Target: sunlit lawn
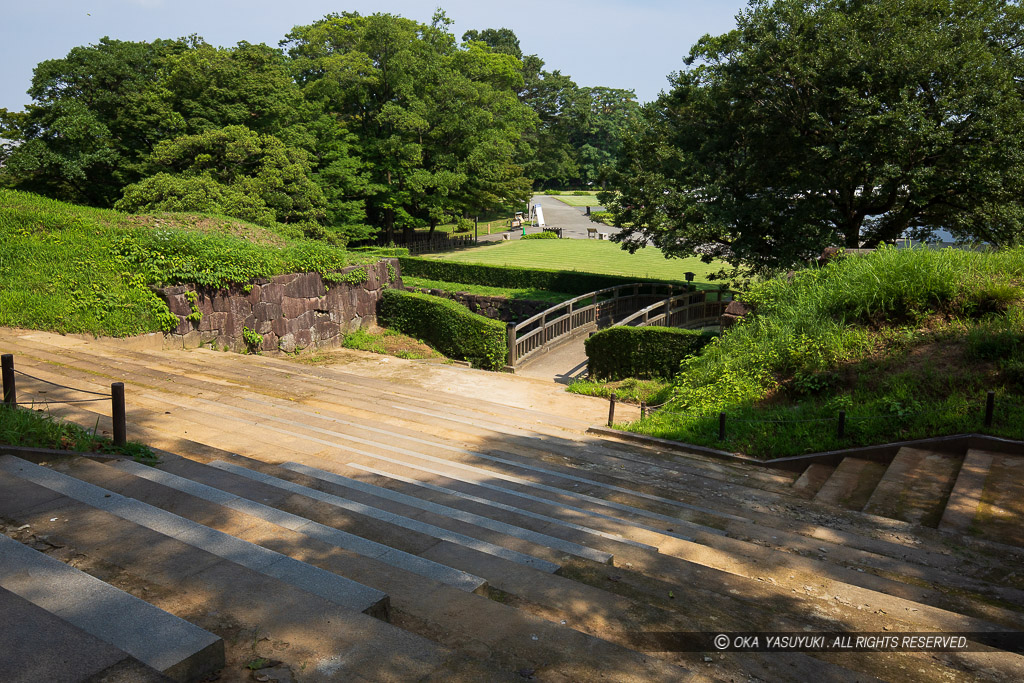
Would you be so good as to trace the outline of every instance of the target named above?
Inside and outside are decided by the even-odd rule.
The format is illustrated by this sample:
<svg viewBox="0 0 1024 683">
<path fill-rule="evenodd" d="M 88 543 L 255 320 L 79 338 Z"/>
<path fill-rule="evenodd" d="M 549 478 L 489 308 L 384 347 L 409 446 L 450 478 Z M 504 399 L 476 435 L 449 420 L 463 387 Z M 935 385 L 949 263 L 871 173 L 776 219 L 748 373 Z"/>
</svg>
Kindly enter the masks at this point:
<svg viewBox="0 0 1024 683">
<path fill-rule="evenodd" d="M 666 259 L 658 248 L 646 247 L 631 255 L 614 243 L 601 240 L 569 239 L 551 240 L 519 240 L 478 247 L 461 251 L 430 255 L 425 258 L 491 265 L 501 265 L 558 270 L 573 270 L 640 278 L 684 281 L 687 270 L 696 274 L 695 281 L 707 281 L 707 275 L 722 269 L 723 263 L 705 264 L 696 258 L 680 259 Z"/>
</svg>

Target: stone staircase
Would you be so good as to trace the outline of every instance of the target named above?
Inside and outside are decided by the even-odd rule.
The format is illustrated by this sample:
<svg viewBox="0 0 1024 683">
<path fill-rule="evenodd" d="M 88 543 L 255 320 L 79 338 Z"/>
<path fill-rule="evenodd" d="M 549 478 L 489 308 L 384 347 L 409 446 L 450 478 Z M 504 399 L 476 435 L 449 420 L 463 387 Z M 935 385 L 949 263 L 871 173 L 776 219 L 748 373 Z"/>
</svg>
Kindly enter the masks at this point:
<svg viewBox="0 0 1024 683">
<path fill-rule="evenodd" d="M 969 448 L 957 453 L 902 447 L 889 464 L 855 457 L 846 457 L 834 468 L 821 464 L 810 465 L 792 486 L 798 495 L 822 503 L 949 532 L 964 534 L 1002 544 L 1024 547 L 1024 532 L 1020 524 L 1024 510 L 1024 456 Z"/>
<path fill-rule="evenodd" d="M 1024 623 L 1024 538 L 1019 536 L 1022 458 L 973 450 L 960 457 L 906 449 L 888 466 L 849 457 L 834 468 L 814 464 L 801 475 L 597 438 L 584 433 L 607 404 L 566 395 L 564 410 L 473 398 L 335 368 L 207 351 L 161 351 L 33 333 L 0 331 L 0 349 L 16 356 L 17 367 L 39 378 L 90 390 L 125 381 L 130 436 L 163 450 L 156 468 L 122 460 L 54 459 L 39 465 L 13 455 L 0 455 L 0 523 L 23 550 L 91 578 L 207 635 L 206 658 L 153 663 L 96 633 L 118 650 L 95 667 L 128 666 L 178 680 L 197 680 L 217 669 L 221 680 L 247 680 L 253 674 L 290 680 L 540 680 L 1003 681 L 1024 680 L 1024 657 L 982 645 L 971 652 L 883 653 L 741 653 L 644 651 L 636 635 L 649 632 L 812 631 L 991 633 L 1022 630 Z M 44 632 L 60 614 L 7 586 L 21 570 L 0 561 L 0 598 L 38 616 Z M 111 429 L 103 403 L 49 404 L 48 411 L 91 428 Z M 61 389 L 28 380 L 19 383 L 20 402 L 67 398 Z M 0 651 L 9 652 L 20 630 L 0 628 Z M 484 382 L 476 371 L 451 367 L 452 377 Z"/>
</svg>

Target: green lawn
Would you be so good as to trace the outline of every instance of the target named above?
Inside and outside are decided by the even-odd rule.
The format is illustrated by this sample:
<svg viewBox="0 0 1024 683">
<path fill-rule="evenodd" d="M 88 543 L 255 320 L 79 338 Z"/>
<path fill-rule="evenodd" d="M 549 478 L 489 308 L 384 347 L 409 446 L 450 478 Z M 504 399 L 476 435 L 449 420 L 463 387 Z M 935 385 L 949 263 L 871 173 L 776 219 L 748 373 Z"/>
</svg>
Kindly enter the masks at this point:
<svg viewBox="0 0 1024 683">
<path fill-rule="evenodd" d="M 696 258 L 680 259 L 666 259 L 658 248 L 646 247 L 631 255 L 614 243 L 600 240 L 562 239 L 558 240 L 519 240 L 474 248 L 457 252 L 429 255 L 424 258 L 490 265 L 499 265 L 560 270 L 570 270 L 648 279 L 684 280 L 684 273 L 690 271 L 696 273 L 696 281 L 707 281 L 707 275 L 722 269 L 723 263 L 705 264 Z"/>
<path fill-rule="evenodd" d="M 594 194 L 589 194 L 585 196 L 569 195 L 556 195 L 551 197 L 559 200 L 568 205 L 573 207 L 598 206 L 602 205 Z"/>
</svg>

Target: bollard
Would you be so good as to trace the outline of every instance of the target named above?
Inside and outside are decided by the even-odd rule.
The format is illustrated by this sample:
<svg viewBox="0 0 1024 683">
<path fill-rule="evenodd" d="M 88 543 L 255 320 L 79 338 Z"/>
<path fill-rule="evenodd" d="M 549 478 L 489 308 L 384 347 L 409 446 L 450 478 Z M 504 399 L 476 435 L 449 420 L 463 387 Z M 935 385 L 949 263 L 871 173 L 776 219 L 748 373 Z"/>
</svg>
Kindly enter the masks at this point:
<svg viewBox="0 0 1024 683">
<path fill-rule="evenodd" d="M 118 446 L 124 446 L 126 443 L 126 419 L 124 385 L 122 382 L 116 382 L 111 384 L 113 435 L 114 444 Z"/>
<path fill-rule="evenodd" d="M 993 423 L 994 411 L 994 403 L 995 391 L 988 391 L 987 395 L 984 425 L 987 428 L 991 427 Z"/>
<path fill-rule="evenodd" d="M 614 415 L 615 409 L 616 397 L 615 393 L 612 393 L 609 398 L 610 398 L 608 419 L 608 427 L 612 427 L 614 420 Z"/>
<path fill-rule="evenodd" d="M 721 412 L 719 416 L 719 431 L 718 440 L 724 440 L 726 435 L 726 412 Z"/>
<path fill-rule="evenodd" d="M 646 418 L 647 414 L 647 406 L 646 402 L 642 401 L 641 400 L 640 408 L 640 412 L 641 418 L 642 420 Z"/>
<path fill-rule="evenodd" d="M 841 439 L 845 437 L 846 417 L 846 413 L 844 409 L 839 412 L 838 425 L 837 436 Z"/>
<path fill-rule="evenodd" d="M 16 389 L 14 369 L 14 359 L 13 354 L 3 354 L 0 358 L 0 365 L 2 368 L 3 400 L 5 404 L 13 407 L 17 404 L 16 397 Z"/>
</svg>

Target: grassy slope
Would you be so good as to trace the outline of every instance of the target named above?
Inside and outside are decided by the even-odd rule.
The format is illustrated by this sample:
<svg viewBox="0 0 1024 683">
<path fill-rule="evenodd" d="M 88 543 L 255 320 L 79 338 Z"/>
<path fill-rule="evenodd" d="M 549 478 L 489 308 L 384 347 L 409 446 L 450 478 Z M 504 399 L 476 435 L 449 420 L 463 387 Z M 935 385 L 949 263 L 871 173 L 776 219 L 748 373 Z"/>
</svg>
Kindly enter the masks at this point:
<svg viewBox="0 0 1024 683">
<path fill-rule="evenodd" d="M 469 263 L 579 271 L 651 279 L 683 281 L 685 271 L 696 273 L 696 281 L 706 281 L 709 274 L 719 271 L 723 267 L 721 263 L 705 264 L 696 258 L 682 259 L 666 259 L 658 249 L 649 246 L 631 255 L 614 243 L 600 240 L 519 240 L 478 247 L 457 252 L 432 255 L 423 257 Z"/>
<path fill-rule="evenodd" d="M 512 299 L 551 302 L 552 304 L 571 299 L 574 295 L 535 289 L 493 287 L 487 286 L 446 282 L 416 277 L 403 277 L 403 283 L 407 286 L 440 290 L 448 292 L 463 293 L 486 296 L 501 297 Z"/>
<path fill-rule="evenodd" d="M 967 432 L 987 432 L 1018 439 L 1024 438 L 1024 261 L 1024 250 L 985 254 L 952 250 L 888 250 L 800 272 L 793 280 L 778 278 L 756 288 L 747 295 L 756 312 L 684 366 L 674 383 L 671 401 L 655 416 L 627 427 L 633 431 L 765 457 L 776 457 L 898 440 Z M 995 390 L 997 407 L 993 429 L 983 428 L 985 391 Z M 728 438 L 723 442 L 717 440 L 719 411 L 728 414 Z M 847 412 L 847 436 L 840 440 L 836 434 L 838 411 Z"/>
<path fill-rule="evenodd" d="M 124 336 L 166 329 L 175 322 L 166 307 L 150 290 L 148 286 L 184 282 L 221 286 L 294 270 L 328 272 L 349 264 L 376 261 L 373 253 L 354 254 L 305 239 L 286 225 L 273 230 L 222 217 L 186 214 L 139 216 L 71 205 L 26 193 L 0 190 L 0 325 L 65 332 L 87 332 L 99 335 Z"/>
</svg>

